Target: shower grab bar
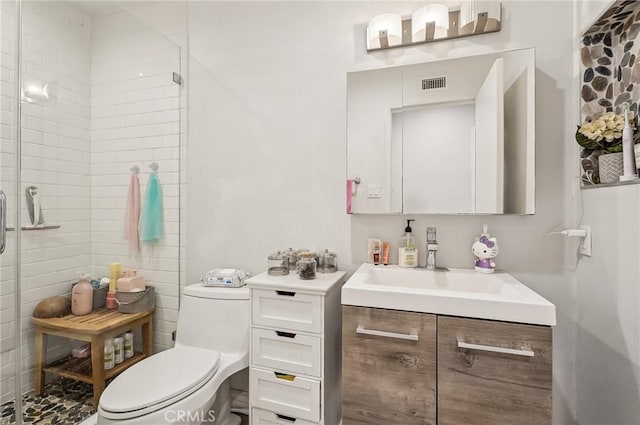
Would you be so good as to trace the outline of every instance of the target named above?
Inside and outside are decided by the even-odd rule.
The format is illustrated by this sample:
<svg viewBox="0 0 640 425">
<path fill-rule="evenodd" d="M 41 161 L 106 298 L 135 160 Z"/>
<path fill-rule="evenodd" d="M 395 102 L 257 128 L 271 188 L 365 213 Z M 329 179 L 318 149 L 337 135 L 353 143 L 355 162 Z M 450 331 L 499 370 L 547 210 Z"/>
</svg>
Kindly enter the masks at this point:
<svg viewBox="0 0 640 425">
<path fill-rule="evenodd" d="M 6 226 L 7 222 L 6 211 L 6 196 L 4 192 L 0 189 L 0 254 L 4 253 L 6 246 L 6 234 L 7 230 Z"/>
</svg>

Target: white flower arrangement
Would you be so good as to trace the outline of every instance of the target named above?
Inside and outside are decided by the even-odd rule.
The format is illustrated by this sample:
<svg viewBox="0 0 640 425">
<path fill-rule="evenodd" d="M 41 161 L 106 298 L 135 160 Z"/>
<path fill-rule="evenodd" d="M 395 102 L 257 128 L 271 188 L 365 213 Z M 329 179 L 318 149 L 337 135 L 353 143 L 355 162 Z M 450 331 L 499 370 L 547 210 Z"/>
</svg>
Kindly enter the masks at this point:
<svg viewBox="0 0 640 425">
<path fill-rule="evenodd" d="M 576 133 L 576 142 L 585 149 L 598 150 L 609 153 L 614 152 L 620 152 L 622 148 L 622 131 L 624 127 L 624 114 L 617 114 L 613 112 L 607 112 L 596 119 L 590 121 L 586 121 L 579 127 Z M 633 112 L 628 112 L 629 123 L 634 123 L 634 116 Z"/>
</svg>

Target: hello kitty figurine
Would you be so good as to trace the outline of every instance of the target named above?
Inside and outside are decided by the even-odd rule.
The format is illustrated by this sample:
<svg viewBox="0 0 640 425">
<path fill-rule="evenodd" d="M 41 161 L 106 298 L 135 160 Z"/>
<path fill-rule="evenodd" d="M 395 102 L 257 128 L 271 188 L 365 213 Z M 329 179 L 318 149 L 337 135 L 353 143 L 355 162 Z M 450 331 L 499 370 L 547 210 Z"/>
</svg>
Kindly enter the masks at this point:
<svg viewBox="0 0 640 425">
<path fill-rule="evenodd" d="M 496 264 L 491 259 L 495 258 L 498 254 L 498 248 L 497 239 L 494 237 L 490 237 L 487 231 L 487 227 L 485 224 L 481 237 L 472 246 L 472 253 L 476 256 L 475 271 L 483 273 L 494 273 Z"/>
</svg>

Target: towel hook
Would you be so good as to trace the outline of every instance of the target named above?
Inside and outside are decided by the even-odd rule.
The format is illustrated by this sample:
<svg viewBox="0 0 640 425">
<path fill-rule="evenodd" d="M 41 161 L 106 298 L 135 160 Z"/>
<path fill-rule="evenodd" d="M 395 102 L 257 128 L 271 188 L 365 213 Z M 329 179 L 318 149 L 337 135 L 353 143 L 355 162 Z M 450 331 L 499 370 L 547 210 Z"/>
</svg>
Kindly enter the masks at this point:
<svg viewBox="0 0 640 425">
<path fill-rule="evenodd" d="M 135 165 L 132 167 L 131 167 L 130 171 L 134 174 L 136 175 L 139 174 L 140 168 L 139 170 L 139 166 Z"/>
<path fill-rule="evenodd" d="M 158 163 L 154 161 L 149 165 L 150 169 L 154 172 L 158 172 L 159 166 L 159 164 Z"/>
</svg>

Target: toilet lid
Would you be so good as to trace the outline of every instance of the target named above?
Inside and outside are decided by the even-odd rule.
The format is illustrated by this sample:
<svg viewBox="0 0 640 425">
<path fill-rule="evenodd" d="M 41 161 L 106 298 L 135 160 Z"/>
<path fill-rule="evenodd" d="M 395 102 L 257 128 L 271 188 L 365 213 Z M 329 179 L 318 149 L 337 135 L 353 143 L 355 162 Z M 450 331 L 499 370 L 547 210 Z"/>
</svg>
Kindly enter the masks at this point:
<svg viewBox="0 0 640 425">
<path fill-rule="evenodd" d="M 177 347 L 156 354 L 132 366 L 116 378 L 105 390 L 102 394 L 99 402 L 101 409 L 108 412 L 119 413 L 138 411 L 164 402 L 171 399 L 184 398 L 197 390 L 214 376 L 217 370 L 220 358 L 220 353 L 216 351 L 192 347 Z"/>
</svg>

